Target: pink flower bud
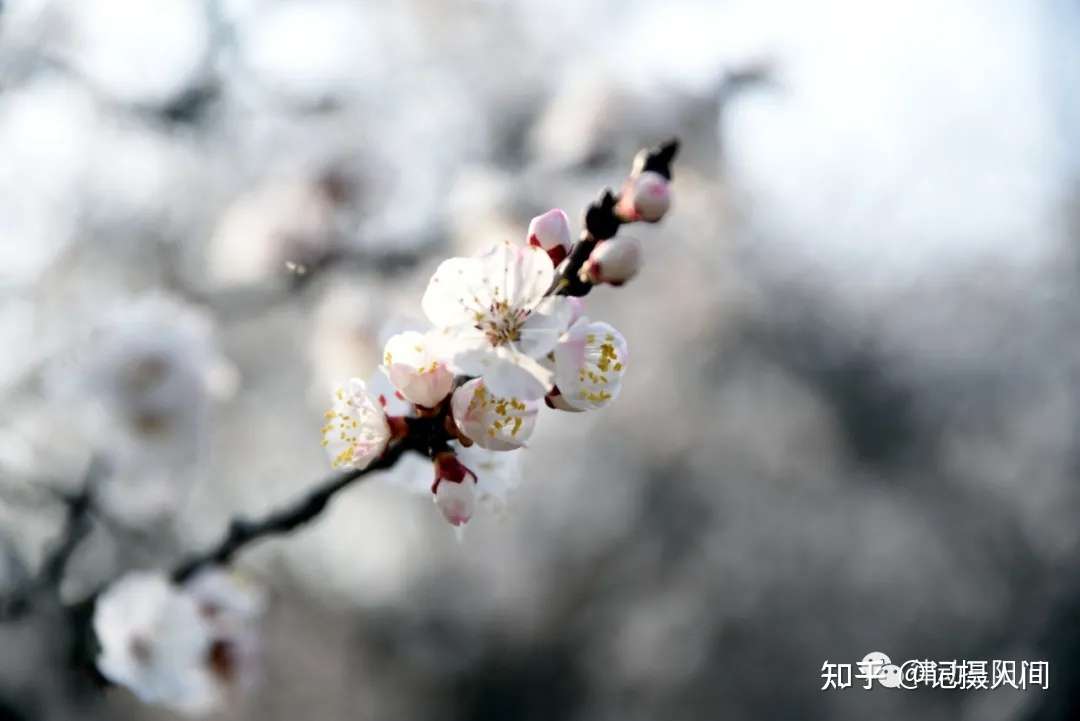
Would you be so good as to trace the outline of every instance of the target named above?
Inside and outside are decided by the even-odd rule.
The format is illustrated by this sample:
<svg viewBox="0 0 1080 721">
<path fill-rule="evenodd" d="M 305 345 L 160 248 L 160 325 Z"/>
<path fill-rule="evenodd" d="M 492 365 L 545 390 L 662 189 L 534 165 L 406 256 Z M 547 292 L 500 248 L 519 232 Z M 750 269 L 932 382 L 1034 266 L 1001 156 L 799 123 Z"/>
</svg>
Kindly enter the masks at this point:
<svg viewBox="0 0 1080 721">
<path fill-rule="evenodd" d="M 593 283 L 607 283 L 618 287 L 637 274 L 642 264 L 642 245 L 636 238 L 620 237 L 599 243 L 594 249 L 581 270 L 581 276 Z"/>
<path fill-rule="evenodd" d="M 528 244 L 542 248 L 548 252 L 554 265 L 558 265 L 567 255 L 571 245 L 571 235 L 567 216 L 561 209 L 552 209 L 541 215 L 533 218 L 530 222 L 528 229 Z"/>
<path fill-rule="evenodd" d="M 433 500 L 446 520 L 455 527 L 459 527 L 467 523 L 471 518 L 475 509 L 477 476 L 461 463 L 453 452 L 437 453 L 434 461 L 435 479 L 432 488 Z"/>
<path fill-rule="evenodd" d="M 636 215 L 642 220 L 649 222 L 657 222 L 663 217 L 670 207 L 671 201 L 669 181 L 658 173 L 650 171 L 644 171 L 633 182 L 631 190 L 631 201 Z"/>
</svg>

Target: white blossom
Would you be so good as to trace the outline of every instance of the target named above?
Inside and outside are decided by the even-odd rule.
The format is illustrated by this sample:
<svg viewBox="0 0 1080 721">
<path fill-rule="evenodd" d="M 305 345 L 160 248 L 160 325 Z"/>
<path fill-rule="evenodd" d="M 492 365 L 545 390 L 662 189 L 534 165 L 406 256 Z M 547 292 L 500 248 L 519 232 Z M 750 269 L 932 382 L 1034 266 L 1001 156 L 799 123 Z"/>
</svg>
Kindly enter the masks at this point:
<svg viewBox="0 0 1080 721">
<path fill-rule="evenodd" d="M 468 375 L 483 377 L 487 387 L 497 395 L 532 400 L 540 398 L 553 386 L 553 372 L 539 361 L 551 351 L 566 327 L 571 310 L 565 298 L 545 296 L 554 279 L 554 267 L 547 253 L 535 246 L 517 246 L 505 243 L 476 258 L 452 258 L 441 264 L 430 281 L 422 301 L 423 310 L 433 324 L 444 331 L 449 341 L 448 356 L 455 370 Z"/>
<path fill-rule="evenodd" d="M 560 402 L 579 410 L 592 410 L 605 406 L 618 396 L 628 356 L 627 342 L 618 331 L 607 323 L 589 321 L 588 317 L 581 317 L 560 340 L 555 349 L 556 384 L 560 393 Z"/>
<path fill-rule="evenodd" d="M 181 587 L 160 573 L 134 571 L 108 587 L 97 600 L 92 624 L 101 649 L 96 662 L 101 673 L 111 681 L 131 689 L 143 702 L 159 704 L 190 715 L 204 714 L 220 707 L 228 694 L 248 688 L 255 680 L 259 647 L 256 622 L 265 605 L 262 593 L 230 572 L 215 568 L 200 572 Z"/>
<path fill-rule="evenodd" d="M 140 526 L 166 518 L 179 506 L 189 489 L 192 478 L 203 469 L 213 419 L 211 411 L 215 400 L 231 393 L 236 384 L 236 371 L 219 353 L 213 321 L 205 312 L 171 297 L 153 293 L 106 314 L 74 355 L 62 355 L 49 367 L 45 381 L 46 393 L 56 407 L 57 427 L 64 423 L 68 445 L 84 441 L 90 450 L 108 461 L 113 471 L 99 484 L 95 495 L 114 517 L 128 525 Z"/>
<path fill-rule="evenodd" d="M 453 390 L 454 376 L 433 346 L 437 345 L 431 334 L 425 335 L 412 330 L 392 336 L 385 346 L 383 360 L 385 371 L 390 380 L 400 393 L 409 401 L 425 408 L 433 408 Z"/>
<path fill-rule="evenodd" d="M 451 404 L 454 421 L 461 432 L 468 438 L 484 448 L 496 451 L 505 451 L 523 447 L 533 431 L 539 407 L 538 401 L 527 401 L 514 397 L 501 397 L 493 395 L 486 387 L 482 379 L 471 379 L 454 391 Z"/>
<path fill-rule="evenodd" d="M 96 602 L 93 627 L 101 650 L 97 659 L 97 667 L 107 679 L 128 688 L 145 702 L 159 704 L 189 714 L 207 713 L 218 704 L 220 688 L 208 664 L 213 641 L 211 625 L 202 613 L 195 598 L 182 592 L 162 574 L 138 572 L 123 577 L 103 592 Z"/>
<path fill-rule="evenodd" d="M 331 466 L 336 469 L 364 469 L 383 454 L 392 435 L 382 404 L 368 393 L 364 381 L 354 377 L 336 391 L 333 407 L 325 413 L 326 424 L 322 428 L 322 444 L 330 458 Z"/>
</svg>

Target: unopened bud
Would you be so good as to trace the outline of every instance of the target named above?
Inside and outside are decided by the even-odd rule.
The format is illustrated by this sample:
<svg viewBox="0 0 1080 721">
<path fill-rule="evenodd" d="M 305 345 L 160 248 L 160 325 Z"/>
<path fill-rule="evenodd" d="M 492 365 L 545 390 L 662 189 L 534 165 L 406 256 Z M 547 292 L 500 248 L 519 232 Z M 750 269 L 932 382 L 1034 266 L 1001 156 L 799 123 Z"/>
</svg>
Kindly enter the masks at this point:
<svg viewBox="0 0 1080 721">
<path fill-rule="evenodd" d="M 472 517 L 476 502 L 476 475 L 459 461 L 454 452 L 443 452 L 437 454 L 434 461 L 435 479 L 432 487 L 433 499 L 443 516 L 452 526 L 459 527 L 467 523 Z"/>
<path fill-rule="evenodd" d="M 633 182 L 630 192 L 632 206 L 635 213 L 638 218 L 647 222 L 658 222 L 670 208 L 671 200 L 669 181 L 658 173 L 650 171 L 644 171 Z"/>
<path fill-rule="evenodd" d="M 599 243 L 581 269 L 581 278 L 595 284 L 606 283 L 617 286 L 623 284 L 637 274 L 642 264 L 642 247 L 640 241 L 634 238 L 622 237 Z"/>
<path fill-rule="evenodd" d="M 534 217 L 530 222 L 528 229 L 528 244 L 542 248 L 547 251 L 552 260 L 553 264 L 557 266 L 567 255 L 571 246 L 571 238 L 568 217 L 561 209 L 552 209 L 541 215 Z"/>
</svg>

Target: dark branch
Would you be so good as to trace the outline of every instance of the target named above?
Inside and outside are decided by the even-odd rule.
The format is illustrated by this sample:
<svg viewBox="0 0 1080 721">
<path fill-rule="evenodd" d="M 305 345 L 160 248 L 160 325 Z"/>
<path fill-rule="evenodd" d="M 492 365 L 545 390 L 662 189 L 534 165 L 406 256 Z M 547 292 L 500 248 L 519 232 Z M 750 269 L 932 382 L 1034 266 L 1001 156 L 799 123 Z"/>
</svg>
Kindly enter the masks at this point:
<svg viewBox="0 0 1080 721">
<path fill-rule="evenodd" d="M 96 456 L 91 458 L 78 491 L 72 495 L 59 495 L 67 509 L 63 528 L 54 546 L 47 552 L 41 568 L 36 575 L 26 580 L 0 600 L 0 621 L 9 621 L 18 619 L 30 610 L 36 597 L 49 592 L 57 594 L 68 564 L 73 554 L 92 528 L 91 517 L 93 495 L 97 484 L 107 471 L 105 463 Z"/>
<path fill-rule="evenodd" d="M 402 443 L 388 449 L 383 456 L 364 469 L 351 471 L 331 477 L 323 481 L 295 503 L 272 512 L 260 519 L 254 520 L 235 518 L 231 521 L 223 538 L 207 551 L 190 557 L 180 563 L 171 574 L 172 580 L 181 584 L 203 567 L 228 564 L 239 550 L 258 540 L 266 537 L 289 533 L 319 516 L 335 494 L 371 473 L 392 467 L 410 446 Z"/>
</svg>

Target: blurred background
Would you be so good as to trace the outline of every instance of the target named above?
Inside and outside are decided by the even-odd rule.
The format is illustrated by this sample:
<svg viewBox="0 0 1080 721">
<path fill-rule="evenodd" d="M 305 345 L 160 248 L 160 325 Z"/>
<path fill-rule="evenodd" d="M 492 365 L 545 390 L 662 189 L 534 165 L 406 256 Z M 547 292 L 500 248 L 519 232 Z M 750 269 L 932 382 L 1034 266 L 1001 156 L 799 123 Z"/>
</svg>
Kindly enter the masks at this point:
<svg viewBox="0 0 1080 721">
<path fill-rule="evenodd" d="M 523 235 L 530 216 L 560 206 L 574 219 L 603 186 L 620 184 L 638 147 L 680 136 L 672 212 L 660 225 L 625 229 L 646 243 L 647 267 L 632 284 L 589 295 L 589 316 L 614 323 L 630 341 L 631 361 L 619 401 L 600 413 L 542 414 L 507 512 L 478 516 L 460 544 L 426 497 L 401 489 L 431 471 L 419 460 L 349 490 L 309 529 L 249 550 L 238 565 L 270 593 L 262 684 L 217 719 L 666 721 L 732 719 L 1042 721 L 1080 718 L 1080 8 L 1075 0 L 764 1 L 401 0 L 0 0 L 0 579 L 9 587 L 35 570 L 62 523 L 58 491 L 76 489 L 94 453 L 113 469 L 97 491 L 93 531 L 74 557 L 62 591 L 74 601 L 126 569 L 163 566 L 215 539 L 233 514 L 262 512 L 295 497 L 328 472 L 317 431 L 334 382 L 374 371 L 386 336 L 422 319 L 418 299 L 439 260 Z M 0 719 L 167 719 L 120 688 L 90 696 L 71 690 L 54 623 L 34 617 L 0 627 Z M 1049 660 L 1049 691 L 820 691 L 823 661 L 854 663 L 872 650 L 906 658 Z"/>
</svg>

